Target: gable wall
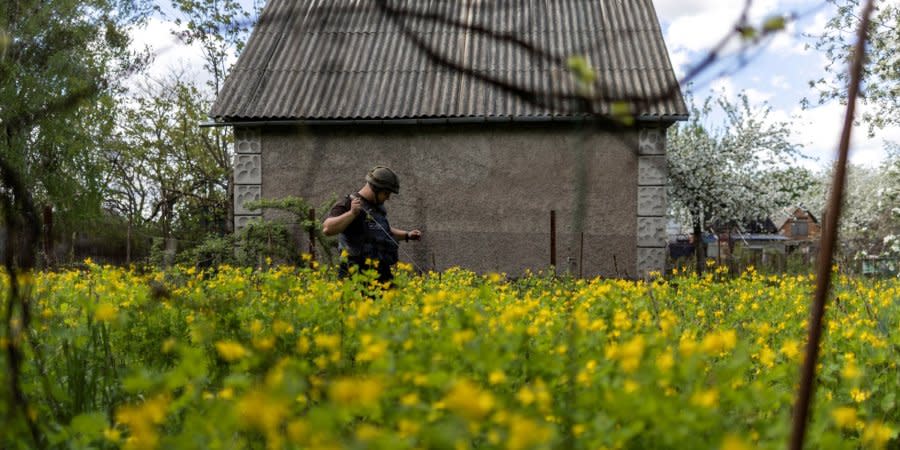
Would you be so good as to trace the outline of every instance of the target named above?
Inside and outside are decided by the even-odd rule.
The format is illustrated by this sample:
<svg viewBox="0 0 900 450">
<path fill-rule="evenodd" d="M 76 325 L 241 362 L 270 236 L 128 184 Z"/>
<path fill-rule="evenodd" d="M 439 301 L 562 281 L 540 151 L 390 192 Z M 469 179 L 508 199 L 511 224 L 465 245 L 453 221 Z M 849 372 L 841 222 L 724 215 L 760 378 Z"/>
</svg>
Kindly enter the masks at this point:
<svg viewBox="0 0 900 450">
<path fill-rule="evenodd" d="M 518 276 L 526 269 L 539 270 L 550 265 L 550 210 L 557 210 L 557 266 L 560 272 L 571 270 L 574 274 L 635 277 L 648 270 L 661 270 L 664 262 L 665 184 L 664 130 L 586 131 L 574 125 L 548 124 L 481 124 L 475 125 L 312 127 L 275 126 L 259 129 L 236 129 L 236 223 L 239 228 L 253 214 L 240 208 L 242 202 L 260 197 L 273 198 L 299 194 L 315 206 L 357 190 L 363 185 L 365 173 L 374 165 L 388 165 L 400 175 L 401 191 L 386 204 L 392 226 L 405 229 L 421 228 L 425 236 L 422 242 L 401 244 L 401 260 L 415 262 L 420 268 L 441 270 L 458 265 L 481 272 L 500 271 Z M 580 235 L 575 235 L 574 213 L 580 191 L 585 199 L 583 258 Z"/>
</svg>

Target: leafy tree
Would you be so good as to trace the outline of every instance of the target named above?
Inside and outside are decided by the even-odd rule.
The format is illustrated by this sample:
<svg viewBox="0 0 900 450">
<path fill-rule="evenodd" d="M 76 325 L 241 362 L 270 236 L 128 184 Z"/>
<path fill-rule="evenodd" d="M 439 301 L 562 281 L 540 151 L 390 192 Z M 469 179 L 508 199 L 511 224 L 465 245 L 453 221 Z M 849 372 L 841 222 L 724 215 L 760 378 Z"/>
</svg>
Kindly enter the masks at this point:
<svg viewBox="0 0 900 450">
<path fill-rule="evenodd" d="M 142 60 L 128 52 L 129 39 L 124 30 L 127 25 L 145 16 L 146 8 L 142 0 L 117 1 L 107 0 L 8 0 L 0 4 L 0 155 L 22 176 L 38 204 L 49 205 L 57 210 L 56 217 L 71 223 L 85 220 L 99 213 L 103 190 L 101 149 L 110 144 L 108 137 L 115 125 L 113 96 L 120 90 L 119 80 L 139 66 Z"/>
<path fill-rule="evenodd" d="M 873 108 L 862 115 L 863 121 L 868 123 L 870 135 L 877 129 L 900 123 L 895 113 L 900 107 L 900 70 L 898 66 L 896 49 L 900 47 L 900 6 L 895 2 L 876 2 L 877 11 L 872 18 L 868 44 L 866 50 L 867 61 L 864 68 L 863 102 Z M 846 100 L 849 73 L 845 70 L 852 58 L 855 32 L 859 25 L 860 0 L 826 0 L 836 8 L 836 14 L 828 21 L 822 34 L 817 37 L 815 47 L 826 54 L 828 62 L 826 69 L 833 76 L 834 80 L 819 79 L 811 82 L 811 86 L 819 89 L 819 103 L 835 99 Z"/>
<path fill-rule="evenodd" d="M 201 93 L 194 83 L 186 80 L 179 73 L 161 81 L 147 81 L 123 113 L 125 119 L 121 127 L 123 145 L 107 155 L 116 178 L 112 181 L 109 203 L 135 223 L 154 223 L 164 238 L 173 238 L 178 230 L 183 234 L 191 234 L 211 228 L 223 229 L 226 221 L 225 212 L 228 167 L 223 167 L 224 162 L 215 158 L 216 130 L 197 126 L 205 116 Z M 199 223 L 204 229 L 196 230 Z"/>
<path fill-rule="evenodd" d="M 792 166 L 799 156 L 799 148 L 789 141 L 790 132 L 788 123 L 770 121 L 769 116 L 770 107 L 753 110 L 746 95 L 741 92 L 736 103 L 731 103 L 722 94 L 717 98 L 709 97 L 698 107 L 688 95 L 691 112 L 690 121 L 670 128 L 668 148 L 669 195 L 675 214 L 691 226 L 695 245 L 698 271 L 702 269 L 705 253 L 701 234 L 710 226 L 717 223 L 740 223 L 748 220 L 765 218 L 772 210 L 792 204 L 810 181 L 809 172 Z M 711 123 L 717 108 L 724 118 L 721 124 Z"/>
<path fill-rule="evenodd" d="M 172 4 L 183 16 L 176 18 L 176 24 L 184 28 L 178 33 L 187 44 L 198 44 L 203 51 L 204 67 L 209 77 L 206 83 L 207 89 L 198 92 L 203 94 L 198 105 L 204 112 L 210 110 L 215 99 L 236 56 L 242 49 L 251 25 L 250 16 L 237 0 L 173 0 Z M 231 230 L 233 223 L 233 206 L 232 202 L 234 186 L 232 161 L 234 157 L 231 150 L 231 136 L 226 128 L 216 128 L 205 133 L 210 138 L 201 149 L 206 159 L 214 162 L 224 177 L 224 191 L 222 207 L 225 211 L 225 230 Z M 258 7 L 254 2 L 254 9 Z"/>
</svg>

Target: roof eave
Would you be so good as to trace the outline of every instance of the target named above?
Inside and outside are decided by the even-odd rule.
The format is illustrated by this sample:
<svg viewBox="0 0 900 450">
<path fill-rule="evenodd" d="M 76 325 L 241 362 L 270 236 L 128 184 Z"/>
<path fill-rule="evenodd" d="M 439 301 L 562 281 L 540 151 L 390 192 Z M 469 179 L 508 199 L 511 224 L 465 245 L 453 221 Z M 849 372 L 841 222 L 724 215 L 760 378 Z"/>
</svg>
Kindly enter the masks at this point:
<svg viewBox="0 0 900 450">
<path fill-rule="evenodd" d="M 224 118 L 218 118 L 200 123 L 200 127 L 248 126 L 337 126 L 360 125 L 429 125 L 452 124 L 505 123 L 579 123 L 591 120 L 590 116 L 528 117 L 504 116 L 493 116 L 489 117 L 397 118 L 371 119 L 259 119 L 234 117 Z M 667 115 L 665 116 L 642 116 L 635 119 L 639 123 L 646 123 L 671 125 L 678 121 L 687 121 L 688 115 Z"/>
</svg>

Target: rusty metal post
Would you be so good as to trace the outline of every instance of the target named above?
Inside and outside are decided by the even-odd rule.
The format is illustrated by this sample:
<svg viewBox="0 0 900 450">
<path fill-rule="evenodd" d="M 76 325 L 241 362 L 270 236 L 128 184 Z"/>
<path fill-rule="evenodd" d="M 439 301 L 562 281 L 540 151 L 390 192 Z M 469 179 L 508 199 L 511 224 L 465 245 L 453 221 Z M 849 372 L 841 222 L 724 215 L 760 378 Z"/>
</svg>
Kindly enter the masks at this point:
<svg viewBox="0 0 900 450">
<path fill-rule="evenodd" d="M 584 245 L 584 233 L 583 230 L 580 234 L 579 258 L 579 279 L 584 277 L 583 272 L 584 274 L 583 267 Z"/>
<path fill-rule="evenodd" d="M 310 228 L 309 233 L 309 252 L 311 256 L 311 262 L 316 260 L 315 234 L 315 230 L 312 228 Z M 311 223 L 315 223 L 316 217 L 315 212 L 315 208 L 310 208 L 308 214 L 308 219 Z"/>
<path fill-rule="evenodd" d="M 809 320 L 806 353 L 801 371 L 801 377 L 793 412 L 793 419 L 789 448 L 793 450 L 802 450 L 808 421 L 809 409 L 813 399 L 815 377 L 826 302 L 831 282 L 831 273 L 834 249 L 841 210 L 851 132 L 853 124 L 856 100 L 859 92 L 864 61 L 865 46 L 870 18 L 873 8 L 873 0 L 868 0 L 864 7 L 858 32 L 851 68 L 847 107 L 839 145 L 839 157 L 835 170 L 829 202 L 826 229 L 822 236 L 817 271 L 817 286 Z"/>
<path fill-rule="evenodd" d="M 551 209 L 550 214 L 550 265 L 555 268 L 557 264 L 556 251 L 556 211 Z"/>
</svg>

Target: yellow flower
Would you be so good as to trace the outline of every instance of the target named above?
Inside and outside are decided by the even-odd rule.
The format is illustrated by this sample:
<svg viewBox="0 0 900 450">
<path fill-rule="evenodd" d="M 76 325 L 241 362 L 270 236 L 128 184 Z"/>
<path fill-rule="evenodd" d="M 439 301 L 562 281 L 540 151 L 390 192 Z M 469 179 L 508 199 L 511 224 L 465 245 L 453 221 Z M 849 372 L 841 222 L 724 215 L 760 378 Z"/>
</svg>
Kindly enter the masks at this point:
<svg viewBox="0 0 900 450">
<path fill-rule="evenodd" d="M 262 331 L 263 327 L 263 323 L 260 319 L 256 319 L 251 322 L 250 329 L 251 333 L 255 335 L 260 333 Z"/>
<path fill-rule="evenodd" d="M 112 305 L 107 303 L 103 303 L 97 307 L 94 313 L 94 319 L 100 322 L 111 322 L 117 318 L 118 311 L 116 307 Z"/>
<path fill-rule="evenodd" d="M 466 380 L 460 380 L 453 385 L 446 395 L 443 401 L 447 408 L 463 417 L 473 421 L 477 421 L 482 419 L 493 409 L 495 402 L 490 393 L 482 390 L 475 384 Z"/>
<path fill-rule="evenodd" d="M 690 400 L 692 404 L 698 406 L 706 408 L 715 408 L 718 404 L 718 391 L 714 388 L 705 390 L 701 390 L 693 394 Z"/>
<path fill-rule="evenodd" d="M 355 434 L 358 440 L 365 442 L 369 442 L 377 439 L 381 435 L 381 431 L 376 427 L 370 424 L 362 423 L 357 429 Z"/>
<path fill-rule="evenodd" d="M 156 427 L 164 422 L 170 401 L 169 397 L 165 394 L 154 397 L 140 405 L 120 407 L 116 413 L 116 421 L 129 428 L 131 436 L 126 442 L 124 447 L 128 449 L 148 449 L 157 447 L 159 438 Z"/>
<path fill-rule="evenodd" d="M 714 332 L 706 335 L 700 345 L 702 351 L 710 355 L 718 355 L 731 350 L 736 346 L 736 332 L 733 330 L 727 330 L 722 332 Z"/>
<path fill-rule="evenodd" d="M 501 384 L 506 381 L 506 377 L 503 371 L 499 370 L 495 370 L 489 374 L 489 384 L 496 385 Z"/>
<path fill-rule="evenodd" d="M 535 421 L 517 414 L 512 414 L 509 420 L 509 433 L 507 443 L 507 448 L 511 450 L 518 450 L 535 447 L 548 441 L 551 436 L 551 430 L 550 428 Z"/>
<path fill-rule="evenodd" d="M 162 345 L 162 349 L 161 349 L 164 354 L 170 353 L 174 348 L 177 342 L 175 339 L 170 337 L 164 341 Z"/>
<path fill-rule="evenodd" d="M 656 365 L 659 371 L 663 373 L 669 372 L 674 365 L 674 357 L 669 351 L 665 351 L 658 356 L 656 360 Z"/>
<path fill-rule="evenodd" d="M 119 442 L 121 437 L 121 433 L 117 430 L 113 428 L 106 428 L 103 432 L 104 438 L 109 441 L 115 443 Z"/>
<path fill-rule="evenodd" d="M 420 425 L 415 422 L 411 420 L 405 419 L 400 419 L 398 422 L 398 432 L 401 437 L 410 437 L 416 435 L 421 427 Z"/>
<path fill-rule="evenodd" d="M 855 408 L 851 407 L 838 407 L 831 411 L 831 415 L 836 425 L 841 428 L 854 428 L 857 422 L 857 412 Z"/>
<path fill-rule="evenodd" d="M 750 450 L 753 448 L 740 438 L 736 436 L 731 434 L 727 434 L 724 438 L 720 448 L 722 450 Z"/>
<path fill-rule="evenodd" d="M 862 372 L 856 364 L 854 360 L 850 359 L 844 366 L 841 371 L 841 376 L 846 380 L 850 380 L 850 381 L 858 379 L 862 374 Z"/>
<path fill-rule="evenodd" d="M 294 327 L 290 323 L 280 320 L 276 320 L 273 324 L 273 329 L 276 335 L 291 334 L 294 332 Z"/>
<path fill-rule="evenodd" d="M 375 361 L 382 357 L 386 352 L 388 348 L 388 342 L 375 339 L 372 335 L 363 335 L 361 341 L 363 348 L 356 356 L 356 360 L 363 362 L 370 362 Z"/>
<path fill-rule="evenodd" d="M 522 405 L 527 406 L 531 404 L 535 401 L 536 397 L 534 392 L 527 386 L 523 386 L 519 391 L 516 396 L 517 399 Z"/>
<path fill-rule="evenodd" d="M 624 381 L 623 388 L 625 392 L 630 394 L 635 392 L 639 389 L 640 385 L 636 382 L 634 380 L 628 379 Z"/>
<path fill-rule="evenodd" d="M 217 352 L 221 358 L 229 362 L 234 362 L 247 356 L 248 352 L 241 344 L 231 341 L 220 341 L 215 344 Z"/>
<path fill-rule="evenodd" d="M 274 346 L 275 342 L 275 338 L 271 336 L 255 338 L 252 341 L 253 347 L 258 350 L 264 352 L 271 350 Z"/>
<path fill-rule="evenodd" d="M 320 334 L 314 337 L 314 341 L 316 346 L 324 348 L 330 350 L 335 350 L 340 347 L 341 339 L 339 335 Z"/>
<path fill-rule="evenodd" d="M 457 347 L 461 347 L 470 341 L 475 338 L 475 332 L 470 329 L 465 329 L 453 333 L 452 337 L 452 341 Z"/>
<path fill-rule="evenodd" d="M 411 406 L 415 405 L 419 402 L 419 398 L 417 393 L 410 393 L 401 397 L 401 404 L 405 406 Z"/>
<path fill-rule="evenodd" d="M 280 441 L 281 425 L 287 414 L 288 408 L 284 400 L 279 396 L 275 396 L 259 390 L 253 390 L 243 396 L 237 404 L 238 420 L 239 425 L 244 428 L 257 430 L 263 433 L 270 442 L 270 446 L 277 446 L 271 444 Z"/>
<path fill-rule="evenodd" d="M 851 397 L 855 402 L 860 403 L 868 399 L 871 394 L 867 391 L 860 390 L 859 388 L 853 388 L 850 393 Z"/>
<path fill-rule="evenodd" d="M 383 384 L 379 381 L 371 378 L 342 378 L 333 382 L 329 388 L 329 398 L 335 403 L 341 406 L 348 407 L 371 407 L 377 405 L 384 388 Z"/>
<path fill-rule="evenodd" d="M 306 420 L 300 419 L 289 422 L 286 428 L 288 439 L 295 444 L 302 444 L 308 438 L 310 431 L 310 425 Z"/>
<path fill-rule="evenodd" d="M 896 434 L 896 431 L 879 421 L 874 421 L 866 424 L 861 438 L 864 445 L 879 449 L 884 448 L 886 443 Z"/>
<path fill-rule="evenodd" d="M 772 349 L 765 345 L 760 351 L 757 356 L 761 364 L 766 367 L 770 368 L 774 366 L 774 362 L 777 355 Z"/>
<path fill-rule="evenodd" d="M 788 359 L 795 361 L 799 360 L 801 354 L 800 351 L 800 343 L 794 340 L 785 341 L 780 350 Z"/>
</svg>

